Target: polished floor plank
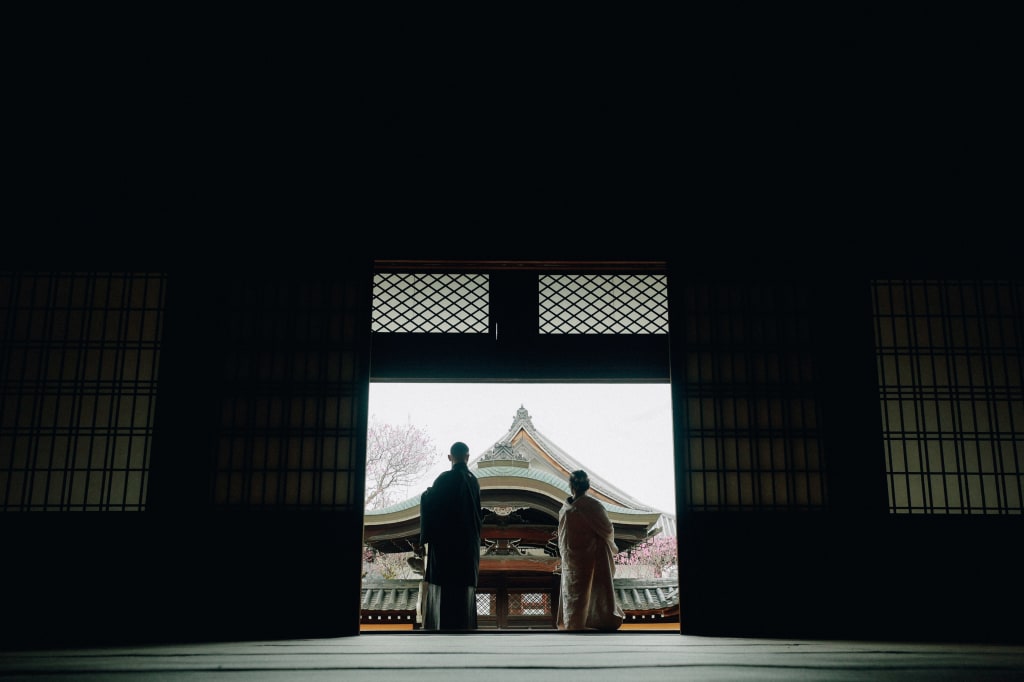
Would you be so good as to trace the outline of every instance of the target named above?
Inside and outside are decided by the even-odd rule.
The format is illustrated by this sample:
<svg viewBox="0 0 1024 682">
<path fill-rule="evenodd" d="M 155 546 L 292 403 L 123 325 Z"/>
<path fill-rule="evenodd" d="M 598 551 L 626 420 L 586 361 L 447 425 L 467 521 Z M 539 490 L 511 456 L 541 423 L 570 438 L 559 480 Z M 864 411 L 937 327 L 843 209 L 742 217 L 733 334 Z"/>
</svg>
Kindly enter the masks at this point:
<svg viewBox="0 0 1024 682">
<path fill-rule="evenodd" d="M 1024 680 L 1024 645 L 957 644 L 753 639 L 700 637 L 660 632 L 577 633 L 434 633 L 376 633 L 332 639 L 154 645 L 0 652 L 0 680 L 44 680 L 172 682 L 251 680 L 255 682 L 338 680 L 481 682 L 503 679 L 612 681 L 713 680 L 867 681 L 890 680 L 992 681 Z"/>
</svg>

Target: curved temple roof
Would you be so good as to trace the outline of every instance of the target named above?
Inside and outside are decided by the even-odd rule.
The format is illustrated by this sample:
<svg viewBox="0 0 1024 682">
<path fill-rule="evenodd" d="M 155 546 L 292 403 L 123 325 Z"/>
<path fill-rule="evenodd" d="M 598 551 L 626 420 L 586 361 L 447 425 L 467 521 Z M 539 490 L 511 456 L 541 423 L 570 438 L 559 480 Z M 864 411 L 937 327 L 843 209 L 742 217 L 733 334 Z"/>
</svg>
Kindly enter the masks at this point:
<svg viewBox="0 0 1024 682">
<path fill-rule="evenodd" d="M 577 468 L 587 470 L 591 483 L 591 495 L 603 503 L 616 528 L 616 536 L 621 545 L 631 545 L 647 536 L 667 531 L 674 536 L 674 518 L 630 495 L 570 455 L 537 429 L 525 407 L 520 405 L 509 428 L 492 446 L 469 462 L 470 468 L 480 479 L 483 506 L 500 517 L 526 509 L 542 514 L 549 523 L 557 523 L 558 510 L 569 493 L 568 475 Z M 405 500 L 385 508 L 365 511 L 365 541 L 382 546 L 418 532 L 419 502 L 420 492 Z"/>
<path fill-rule="evenodd" d="M 482 506 L 490 513 L 484 524 L 484 540 L 488 547 L 487 556 L 496 548 L 495 556 L 489 556 L 492 571 L 535 571 L 550 574 L 555 565 L 551 546 L 560 508 L 569 494 L 568 477 L 573 470 L 585 469 L 591 480 L 591 495 L 604 505 L 615 528 L 616 543 L 622 551 L 653 535 L 664 532 L 675 536 L 674 517 L 641 502 L 571 456 L 536 429 L 527 410 L 522 405 L 516 413 L 511 426 L 492 446 L 468 463 L 480 481 Z M 364 541 L 386 552 L 408 551 L 419 530 L 419 492 L 395 505 L 365 512 Z M 616 597 L 630 618 L 677 618 L 680 605 L 676 578 L 654 579 L 636 579 L 615 577 Z M 368 579 L 363 583 L 363 614 L 372 620 L 386 614 L 412 621 L 417 607 L 419 581 Z M 535 547 L 532 555 L 520 554 L 518 547 Z"/>
<path fill-rule="evenodd" d="M 567 477 L 572 471 L 582 469 L 587 471 L 590 479 L 592 492 L 606 503 L 610 502 L 617 506 L 628 509 L 660 512 L 618 488 L 599 474 L 573 457 L 535 428 L 531 417 L 524 406 L 520 406 L 507 432 L 490 448 L 470 462 L 470 466 L 479 468 L 484 463 L 511 458 L 528 461 L 532 468 L 546 469 L 557 477 L 568 495 Z"/>
</svg>

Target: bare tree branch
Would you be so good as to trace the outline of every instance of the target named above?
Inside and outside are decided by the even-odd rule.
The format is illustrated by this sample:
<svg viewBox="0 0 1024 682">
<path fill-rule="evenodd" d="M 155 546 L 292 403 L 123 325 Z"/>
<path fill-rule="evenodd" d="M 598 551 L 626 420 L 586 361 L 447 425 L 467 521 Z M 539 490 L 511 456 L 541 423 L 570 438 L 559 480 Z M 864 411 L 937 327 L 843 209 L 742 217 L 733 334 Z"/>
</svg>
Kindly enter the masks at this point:
<svg viewBox="0 0 1024 682">
<path fill-rule="evenodd" d="M 368 429 L 365 509 L 379 509 L 398 502 L 409 486 L 416 482 L 440 458 L 430 437 L 424 429 L 412 424 L 399 425 L 380 423 L 373 418 Z"/>
</svg>

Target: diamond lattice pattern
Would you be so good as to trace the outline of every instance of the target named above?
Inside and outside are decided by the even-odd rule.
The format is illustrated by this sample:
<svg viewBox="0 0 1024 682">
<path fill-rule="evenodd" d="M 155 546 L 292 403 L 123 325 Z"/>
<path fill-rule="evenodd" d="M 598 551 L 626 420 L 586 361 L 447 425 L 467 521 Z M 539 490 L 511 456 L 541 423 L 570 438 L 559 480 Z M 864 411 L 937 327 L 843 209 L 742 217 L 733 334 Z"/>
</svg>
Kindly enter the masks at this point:
<svg viewBox="0 0 1024 682">
<path fill-rule="evenodd" d="M 545 593 L 509 593 L 509 615 L 551 615 L 550 600 L 547 599 Z"/>
<path fill-rule="evenodd" d="M 484 616 L 493 616 L 496 612 L 495 603 L 496 605 L 496 596 L 494 593 L 484 592 L 476 592 L 476 598 L 477 614 Z"/>
<path fill-rule="evenodd" d="M 668 334 L 668 308 L 666 275 L 543 275 L 539 277 L 540 334 Z"/>
<path fill-rule="evenodd" d="M 487 333 L 489 325 L 489 280 L 487 274 L 448 274 L 377 273 L 374 278 L 372 331 L 396 333 Z"/>
</svg>

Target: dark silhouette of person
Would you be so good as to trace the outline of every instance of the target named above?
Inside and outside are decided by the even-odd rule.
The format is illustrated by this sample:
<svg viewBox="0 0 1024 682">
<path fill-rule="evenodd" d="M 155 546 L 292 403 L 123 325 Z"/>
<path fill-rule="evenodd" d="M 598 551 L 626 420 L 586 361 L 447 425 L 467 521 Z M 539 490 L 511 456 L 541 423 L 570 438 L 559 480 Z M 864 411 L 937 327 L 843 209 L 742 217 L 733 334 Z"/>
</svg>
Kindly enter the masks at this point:
<svg viewBox="0 0 1024 682">
<path fill-rule="evenodd" d="M 619 629 L 624 619 L 624 613 L 616 600 L 613 580 L 615 572 L 614 556 L 618 551 L 614 541 L 614 528 L 602 503 L 597 499 L 587 494 L 590 488 L 589 476 L 584 470 L 571 472 L 569 482 L 571 494 L 560 510 L 557 533 L 560 558 L 560 584 L 556 624 L 558 630 L 596 630 L 611 631 Z"/>
<path fill-rule="evenodd" d="M 476 590 L 478 586 L 482 521 L 479 483 L 475 475 L 468 470 L 469 448 L 465 443 L 455 442 L 450 449 L 451 469 L 439 475 L 420 497 L 420 545 L 426 547 L 426 563 L 425 568 L 426 594 L 423 603 L 423 628 L 437 630 L 463 630 L 477 628 Z"/>
</svg>

